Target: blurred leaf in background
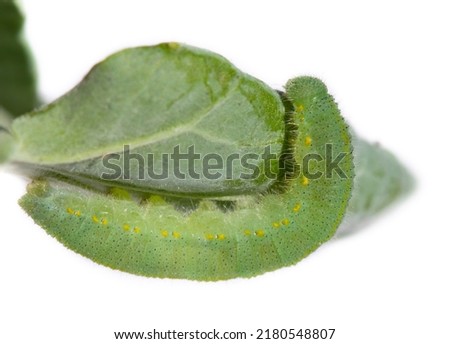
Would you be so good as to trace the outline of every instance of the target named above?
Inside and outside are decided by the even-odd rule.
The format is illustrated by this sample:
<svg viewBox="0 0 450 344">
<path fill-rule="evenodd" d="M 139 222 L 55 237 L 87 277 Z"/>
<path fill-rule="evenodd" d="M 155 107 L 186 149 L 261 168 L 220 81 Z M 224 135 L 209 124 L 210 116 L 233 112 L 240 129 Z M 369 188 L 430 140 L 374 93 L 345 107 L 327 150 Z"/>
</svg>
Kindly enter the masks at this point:
<svg viewBox="0 0 450 344">
<path fill-rule="evenodd" d="M 0 107 L 3 107 L 7 112 L 16 117 L 30 111 L 37 105 L 36 82 L 31 56 L 26 45 L 22 39 L 22 30 L 24 19 L 15 1 L 7 0 L 0 0 Z"/>
</svg>

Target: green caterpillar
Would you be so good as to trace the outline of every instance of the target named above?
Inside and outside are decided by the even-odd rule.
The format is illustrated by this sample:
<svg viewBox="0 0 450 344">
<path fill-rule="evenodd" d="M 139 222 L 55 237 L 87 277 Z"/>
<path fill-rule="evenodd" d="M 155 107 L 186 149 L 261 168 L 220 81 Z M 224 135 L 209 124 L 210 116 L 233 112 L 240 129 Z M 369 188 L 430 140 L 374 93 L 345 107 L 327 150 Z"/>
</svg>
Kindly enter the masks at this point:
<svg viewBox="0 0 450 344">
<path fill-rule="evenodd" d="M 113 55 L 96 66 L 76 88 L 55 102 L 9 122 L 0 133 L 0 159 L 9 161 L 15 168 L 33 179 L 20 203 L 24 210 L 51 235 L 71 249 L 101 264 L 120 270 L 144 276 L 201 280 L 218 280 L 253 276 L 296 263 L 332 237 L 342 221 L 357 221 L 380 210 L 411 188 L 411 179 L 408 173 L 392 155 L 376 145 L 369 144 L 352 134 L 323 82 L 311 77 L 301 77 L 288 80 L 284 92 L 277 92 L 258 80 L 241 72 L 224 58 L 208 51 L 176 43 L 166 43 L 155 46 L 128 49 Z M 168 170 L 167 178 L 152 178 L 150 171 L 159 176 L 168 166 L 164 156 L 175 148 L 186 154 L 192 146 L 201 157 L 253 157 L 242 164 L 231 164 L 223 174 L 205 173 L 204 160 L 198 159 L 190 165 L 184 160 Z M 123 168 L 129 161 L 128 172 L 111 178 L 111 160 Z M 270 150 L 271 160 L 265 155 Z"/>
</svg>

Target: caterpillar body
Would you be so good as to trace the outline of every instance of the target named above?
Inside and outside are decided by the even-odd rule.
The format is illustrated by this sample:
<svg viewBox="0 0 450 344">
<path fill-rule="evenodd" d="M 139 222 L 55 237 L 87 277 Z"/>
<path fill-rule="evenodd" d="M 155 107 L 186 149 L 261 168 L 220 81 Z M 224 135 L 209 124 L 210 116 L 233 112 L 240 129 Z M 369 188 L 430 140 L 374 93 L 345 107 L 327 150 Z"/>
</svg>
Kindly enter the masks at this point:
<svg viewBox="0 0 450 344">
<path fill-rule="evenodd" d="M 346 215 L 348 222 L 375 213 L 409 190 L 411 185 L 409 174 L 390 153 L 375 145 L 368 144 L 351 133 L 331 95 L 320 80 L 310 77 L 300 77 L 289 80 L 283 92 L 273 90 L 260 81 L 241 72 L 219 55 L 175 42 L 131 49 L 117 53 L 95 67 L 79 86 L 52 104 L 15 120 L 8 131 L 16 147 L 9 160 L 34 180 L 20 203 L 30 216 L 51 235 L 71 249 L 103 265 L 143 276 L 207 280 L 218 280 L 253 276 L 296 263 L 332 237 Z M 177 178 L 172 170 L 164 181 L 149 177 L 149 159 L 144 153 L 165 153 L 175 146 L 186 153 L 192 145 L 203 155 L 251 154 L 262 157 L 268 146 L 275 159 L 268 165 L 265 158 L 254 158 L 255 169 L 273 172 L 271 177 L 264 173 L 255 178 L 237 178 L 249 168 L 233 165 L 229 174 L 219 178 L 193 177 L 188 174 L 189 166 L 182 165 L 186 178 Z M 113 179 L 105 179 L 104 157 L 113 154 L 121 164 L 129 152 L 144 155 L 145 168 L 132 164 L 130 176 Z M 332 161 L 339 161 L 339 171 L 328 171 Z M 165 160 L 156 158 L 161 173 Z M 124 145 L 130 145 L 130 152 L 120 151 Z M 196 170 L 205 167 L 197 162 Z"/>
</svg>

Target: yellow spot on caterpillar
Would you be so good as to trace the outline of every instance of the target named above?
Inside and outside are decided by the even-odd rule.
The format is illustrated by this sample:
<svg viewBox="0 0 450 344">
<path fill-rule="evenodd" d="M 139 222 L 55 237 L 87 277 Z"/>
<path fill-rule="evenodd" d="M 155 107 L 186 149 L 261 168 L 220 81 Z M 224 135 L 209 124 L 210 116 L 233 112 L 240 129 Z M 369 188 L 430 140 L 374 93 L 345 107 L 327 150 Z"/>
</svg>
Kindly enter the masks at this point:
<svg viewBox="0 0 450 344">
<path fill-rule="evenodd" d="M 279 222 L 275 222 L 271 225 L 275 228 L 278 229 L 280 227 L 280 223 Z"/>
<path fill-rule="evenodd" d="M 127 191 L 123 189 L 115 187 L 110 189 L 110 194 L 114 197 L 121 200 L 130 200 L 132 199 L 131 194 Z"/>
<path fill-rule="evenodd" d="M 301 104 L 297 104 L 293 105 L 295 106 L 295 111 L 298 112 L 302 112 L 304 110 L 304 106 Z"/>
<path fill-rule="evenodd" d="M 72 216 L 74 214 L 74 210 L 71 208 L 67 208 L 67 213 L 71 214 Z"/>
<path fill-rule="evenodd" d="M 152 195 L 148 198 L 148 202 L 153 205 L 162 205 L 166 203 L 163 197 L 162 197 L 158 195 Z"/>
<path fill-rule="evenodd" d="M 264 237 L 265 234 L 264 230 L 260 229 L 255 231 L 255 235 L 259 237 Z"/>
<path fill-rule="evenodd" d="M 306 146 L 310 146 L 312 142 L 312 138 L 309 136 L 308 135 L 305 139 L 305 144 Z"/>
<path fill-rule="evenodd" d="M 295 212 L 298 212 L 301 208 L 301 204 L 297 203 L 293 208 L 294 213 Z"/>
<path fill-rule="evenodd" d="M 214 239 L 214 235 L 213 235 L 209 233 L 207 233 L 206 235 L 205 233 L 205 238 L 208 240 L 213 240 Z"/>
<path fill-rule="evenodd" d="M 141 230 L 139 227 L 134 227 L 133 232 L 134 230 L 134 233 L 138 234 L 142 231 Z"/>
<path fill-rule="evenodd" d="M 99 220 L 97 216 L 95 215 L 92 216 L 92 221 L 95 223 L 99 223 Z"/>
<path fill-rule="evenodd" d="M 307 177 L 303 176 L 301 180 L 301 183 L 303 186 L 307 186 L 309 183 L 309 179 Z"/>
<path fill-rule="evenodd" d="M 217 237 L 218 240 L 224 240 L 225 239 L 225 235 L 223 234 L 218 234 Z"/>
<path fill-rule="evenodd" d="M 103 217 L 101 221 L 102 225 L 106 225 L 105 226 L 108 224 L 108 220 L 104 218 Z"/>
<path fill-rule="evenodd" d="M 124 225 L 123 226 L 123 230 L 125 231 L 129 231 L 130 229 L 130 225 L 126 224 Z"/>
<path fill-rule="evenodd" d="M 75 212 L 75 216 L 79 216 L 77 217 L 81 216 L 81 212 L 79 210 Z"/>
<path fill-rule="evenodd" d="M 287 225 L 291 222 L 287 219 L 284 219 L 280 222 L 284 225 Z"/>
<path fill-rule="evenodd" d="M 244 235 L 248 236 L 252 235 L 252 232 L 250 230 L 246 229 L 245 231 L 244 229 Z"/>
<path fill-rule="evenodd" d="M 178 232 L 175 231 L 172 233 L 173 237 L 177 239 L 181 237 L 181 234 Z"/>
<path fill-rule="evenodd" d="M 168 237 L 169 233 L 167 230 L 163 230 L 162 229 L 161 234 L 164 238 Z"/>
<path fill-rule="evenodd" d="M 206 200 L 202 200 L 204 201 L 201 201 L 196 211 L 200 212 L 206 210 L 217 210 L 217 206 L 214 202 Z"/>
<path fill-rule="evenodd" d="M 170 42 L 167 44 L 169 48 L 174 49 L 176 49 L 180 47 L 180 44 L 176 42 Z"/>
</svg>

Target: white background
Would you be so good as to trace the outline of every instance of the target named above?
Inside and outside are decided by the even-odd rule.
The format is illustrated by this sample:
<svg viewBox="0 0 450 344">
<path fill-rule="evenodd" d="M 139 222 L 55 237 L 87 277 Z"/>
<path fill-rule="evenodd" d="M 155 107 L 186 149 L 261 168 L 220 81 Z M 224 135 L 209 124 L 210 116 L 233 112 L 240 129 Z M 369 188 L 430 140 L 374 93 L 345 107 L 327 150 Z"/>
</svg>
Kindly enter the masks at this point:
<svg viewBox="0 0 450 344">
<path fill-rule="evenodd" d="M 370 140 L 378 140 L 409 166 L 418 181 L 417 189 L 410 197 L 354 233 L 340 232 L 335 238 L 298 264 L 248 280 L 240 279 L 225 282 L 209 283 L 143 278 L 119 272 L 97 265 L 65 248 L 36 225 L 17 205 L 18 198 L 25 193 L 26 180 L 0 171 L 1 240 L 0 245 L 0 343 L 115 343 L 112 331 L 183 330 L 243 330 L 255 332 L 258 328 L 336 328 L 333 343 L 450 343 L 449 261 L 449 164 L 448 159 L 450 68 L 449 38 L 450 24 L 445 1 L 229 1 L 123 1 L 23 0 L 23 9 L 27 17 L 26 34 L 36 58 L 41 95 L 50 102 L 76 85 L 93 64 L 119 49 L 137 45 L 150 45 L 165 41 L 180 41 L 212 50 L 224 55 L 241 69 L 279 89 L 291 77 L 308 74 L 322 78 L 338 102 L 344 115 L 360 135 Z"/>
</svg>

